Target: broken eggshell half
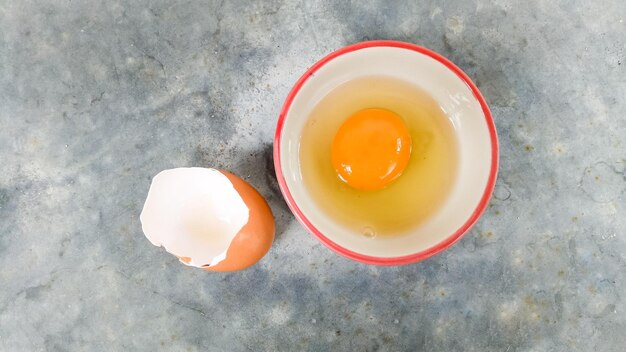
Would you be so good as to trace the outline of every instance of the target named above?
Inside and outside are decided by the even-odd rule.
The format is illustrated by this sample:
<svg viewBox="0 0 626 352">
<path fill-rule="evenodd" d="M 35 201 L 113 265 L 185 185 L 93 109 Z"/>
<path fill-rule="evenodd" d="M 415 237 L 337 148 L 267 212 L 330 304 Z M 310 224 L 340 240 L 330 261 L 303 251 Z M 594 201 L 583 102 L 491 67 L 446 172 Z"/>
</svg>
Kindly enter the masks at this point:
<svg viewBox="0 0 626 352">
<path fill-rule="evenodd" d="M 264 198 L 249 183 L 226 171 L 214 169 L 193 167 L 164 170 L 153 178 L 143 210 L 140 216 L 143 232 L 153 245 L 162 247 L 185 264 L 211 271 L 234 271 L 244 269 L 256 263 L 267 253 L 274 239 L 275 226 L 272 212 Z"/>
</svg>

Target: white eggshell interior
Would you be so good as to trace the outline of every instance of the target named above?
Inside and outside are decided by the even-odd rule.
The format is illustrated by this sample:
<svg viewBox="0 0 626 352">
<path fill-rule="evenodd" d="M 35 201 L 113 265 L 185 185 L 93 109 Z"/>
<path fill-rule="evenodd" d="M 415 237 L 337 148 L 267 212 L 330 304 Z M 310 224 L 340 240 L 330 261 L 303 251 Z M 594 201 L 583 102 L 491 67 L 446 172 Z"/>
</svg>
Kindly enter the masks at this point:
<svg viewBox="0 0 626 352">
<path fill-rule="evenodd" d="M 191 260 L 185 264 L 198 267 L 206 265 L 215 265 L 224 259 L 231 242 L 248 221 L 249 209 L 229 179 L 218 170 L 205 168 L 177 168 L 163 171 L 154 177 L 140 218 L 144 233 L 153 245 L 163 247 L 169 252 L 179 257 L 187 257 Z"/>
<path fill-rule="evenodd" d="M 485 116 L 477 99 L 462 79 L 440 62 L 424 54 L 407 49 L 390 47 L 371 47 L 344 54 L 328 62 L 306 81 L 297 94 L 286 115 L 280 142 L 280 164 L 290 192 L 295 202 L 305 216 L 322 234 L 340 246 L 360 254 L 379 257 L 395 257 L 414 254 L 434 246 L 453 234 L 465 223 L 476 210 L 487 184 L 491 165 L 491 141 Z M 370 75 L 385 75 L 411 83 L 429 93 L 440 105 L 454 126 L 459 148 L 458 175 L 446 203 L 428 221 L 404 236 L 371 239 L 356 233 L 338 224 L 319 210 L 303 183 L 299 168 L 299 139 L 306 121 L 312 110 L 321 99 L 340 84 L 356 78 Z"/>
</svg>

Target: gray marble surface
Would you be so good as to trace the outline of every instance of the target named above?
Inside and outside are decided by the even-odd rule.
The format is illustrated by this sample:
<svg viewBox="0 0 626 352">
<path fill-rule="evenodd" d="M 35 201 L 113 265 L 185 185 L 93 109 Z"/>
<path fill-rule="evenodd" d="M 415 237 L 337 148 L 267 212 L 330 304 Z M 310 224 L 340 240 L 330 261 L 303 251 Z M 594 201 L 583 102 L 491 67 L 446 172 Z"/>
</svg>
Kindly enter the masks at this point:
<svg viewBox="0 0 626 352">
<path fill-rule="evenodd" d="M 234 1 L 0 1 L 0 351 L 301 351 L 416 351 L 625 351 L 626 341 L 626 3 L 620 0 L 598 1 L 501 0 L 396 2 Z M 290 87 L 308 65 L 343 45 L 370 39 L 393 39 L 419 43 L 451 58 L 475 80 L 492 108 L 501 143 L 501 166 L 495 194 L 484 216 L 468 234 L 449 250 L 422 263 L 400 267 L 369 267 L 337 256 L 303 230 L 286 207 L 278 190 L 271 165 L 272 138 L 279 110 Z M 268 199 L 277 219 L 277 238 L 269 254 L 255 267 L 239 273 L 217 274 L 186 268 L 144 238 L 138 218 L 152 176 L 162 169 L 182 166 L 220 166 L 246 178 Z"/>
</svg>

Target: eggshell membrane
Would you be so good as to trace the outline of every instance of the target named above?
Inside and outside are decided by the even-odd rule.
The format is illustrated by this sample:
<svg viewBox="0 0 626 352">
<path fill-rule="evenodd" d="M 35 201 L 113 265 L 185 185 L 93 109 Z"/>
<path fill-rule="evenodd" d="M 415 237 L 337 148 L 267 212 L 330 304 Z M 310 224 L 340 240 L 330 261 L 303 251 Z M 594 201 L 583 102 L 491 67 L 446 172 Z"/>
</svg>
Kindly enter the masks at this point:
<svg viewBox="0 0 626 352">
<path fill-rule="evenodd" d="M 226 253 L 226 257 L 216 265 L 207 266 L 203 267 L 205 270 L 223 272 L 242 270 L 258 262 L 268 251 L 273 241 L 275 234 L 275 225 L 273 215 L 269 206 L 264 198 L 249 184 L 243 180 L 229 172 L 222 170 L 218 170 L 222 173 L 231 181 L 235 189 L 239 194 L 249 209 L 249 216 L 248 221 L 233 239 Z"/>
</svg>

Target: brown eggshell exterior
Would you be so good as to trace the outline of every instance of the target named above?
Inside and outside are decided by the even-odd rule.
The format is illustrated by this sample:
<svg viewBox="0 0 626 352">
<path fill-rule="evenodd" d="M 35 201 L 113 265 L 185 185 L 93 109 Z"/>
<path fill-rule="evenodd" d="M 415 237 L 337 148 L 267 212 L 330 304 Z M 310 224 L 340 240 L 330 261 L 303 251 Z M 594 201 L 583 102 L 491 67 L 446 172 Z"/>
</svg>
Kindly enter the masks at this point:
<svg viewBox="0 0 626 352">
<path fill-rule="evenodd" d="M 256 189 L 240 178 L 224 170 L 218 170 L 222 173 L 229 179 L 249 209 L 249 217 L 248 222 L 239 232 L 234 238 L 227 252 L 225 259 L 214 266 L 202 268 L 209 271 L 225 272 L 241 270 L 251 266 L 258 262 L 268 251 L 273 241 L 275 233 L 275 227 L 274 218 L 270 208 L 265 200 Z"/>
</svg>

